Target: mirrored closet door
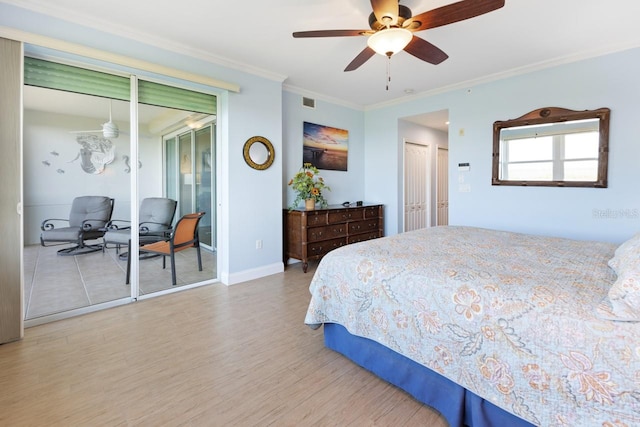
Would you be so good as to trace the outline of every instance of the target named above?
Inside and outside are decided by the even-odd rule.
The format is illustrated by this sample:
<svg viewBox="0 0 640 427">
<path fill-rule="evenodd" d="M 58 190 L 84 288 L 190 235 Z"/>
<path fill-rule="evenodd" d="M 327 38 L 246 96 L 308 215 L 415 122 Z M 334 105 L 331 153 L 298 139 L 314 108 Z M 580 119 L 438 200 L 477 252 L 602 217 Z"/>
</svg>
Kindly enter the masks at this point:
<svg viewBox="0 0 640 427">
<path fill-rule="evenodd" d="M 129 78 L 33 57 L 25 57 L 24 62 L 23 180 L 24 184 L 24 312 L 26 321 L 48 317 L 56 318 L 60 314 L 131 300 L 131 291 L 124 283 L 124 274 L 116 251 L 104 250 L 103 237 L 112 220 L 131 218 L 130 176 L 126 171 L 126 159 L 131 147 L 130 126 Z"/>
<path fill-rule="evenodd" d="M 80 59 L 49 61 L 35 55 L 25 57 L 23 165 L 24 169 L 24 313 L 27 326 L 130 302 L 150 296 L 210 283 L 216 279 L 215 142 L 216 96 L 139 79 L 134 75 L 121 70 L 110 73 L 76 65 Z M 190 234 L 192 244 L 167 250 L 191 215 L 202 212 Z M 182 158 L 189 158 L 188 164 L 181 165 Z M 173 137 L 174 152 L 169 149 Z"/>
</svg>

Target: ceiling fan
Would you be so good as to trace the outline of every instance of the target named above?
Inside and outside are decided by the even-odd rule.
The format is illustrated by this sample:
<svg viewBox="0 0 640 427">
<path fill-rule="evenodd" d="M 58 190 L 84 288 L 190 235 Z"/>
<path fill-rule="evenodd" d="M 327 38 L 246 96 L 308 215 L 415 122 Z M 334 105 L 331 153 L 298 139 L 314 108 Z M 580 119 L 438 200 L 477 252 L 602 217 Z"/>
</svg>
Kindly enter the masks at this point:
<svg viewBox="0 0 640 427">
<path fill-rule="evenodd" d="M 82 134 L 87 133 L 102 133 L 104 138 L 118 138 L 119 134 L 119 129 L 116 123 L 112 119 L 112 109 L 111 100 L 109 100 L 109 120 L 101 125 L 103 129 L 97 130 L 71 131 L 70 133 L 78 133 Z"/>
<path fill-rule="evenodd" d="M 396 53 L 403 50 L 420 59 L 435 65 L 440 63 L 447 59 L 448 55 L 439 48 L 423 39 L 412 34 L 416 32 L 438 27 L 475 17 L 498 9 L 504 6 L 506 0 L 464 0 L 444 6 L 413 16 L 411 11 L 408 7 L 399 4 L 399 0 L 371 0 L 372 12 L 369 17 L 369 23 L 370 29 L 362 30 L 322 30 L 294 32 L 293 38 L 356 36 L 368 36 L 367 47 L 355 57 L 353 61 L 347 65 L 344 71 L 353 71 L 362 65 L 376 53 L 384 55 L 389 58 Z"/>
</svg>

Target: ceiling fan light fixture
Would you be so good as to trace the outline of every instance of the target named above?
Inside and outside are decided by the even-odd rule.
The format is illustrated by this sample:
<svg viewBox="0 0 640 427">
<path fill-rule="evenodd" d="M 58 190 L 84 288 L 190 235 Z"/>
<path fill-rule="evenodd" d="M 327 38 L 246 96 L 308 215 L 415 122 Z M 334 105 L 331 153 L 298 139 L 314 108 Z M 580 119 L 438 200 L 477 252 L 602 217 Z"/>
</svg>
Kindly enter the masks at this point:
<svg viewBox="0 0 640 427">
<path fill-rule="evenodd" d="M 378 31 L 369 37 L 367 41 L 368 46 L 377 53 L 389 57 L 403 50 L 413 38 L 413 34 L 408 29 L 392 27 Z"/>
<path fill-rule="evenodd" d="M 119 129 L 117 125 L 113 122 L 110 120 L 111 121 L 107 122 L 102 125 L 103 129 L 103 134 L 104 138 L 117 138 L 119 135 Z"/>
</svg>

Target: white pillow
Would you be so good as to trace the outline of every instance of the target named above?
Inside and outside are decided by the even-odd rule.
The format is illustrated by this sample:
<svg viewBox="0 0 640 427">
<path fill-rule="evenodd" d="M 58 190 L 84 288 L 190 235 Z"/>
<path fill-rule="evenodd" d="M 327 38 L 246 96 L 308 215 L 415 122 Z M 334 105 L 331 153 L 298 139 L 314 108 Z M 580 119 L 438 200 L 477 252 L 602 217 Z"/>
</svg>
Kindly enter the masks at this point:
<svg viewBox="0 0 640 427">
<path fill-rule="evenodd" d="M 604 318 L 612 320 L 627 321 L 640 321 L 640 233 L 638 233 L 618 247 L 615 252 L 614 257 L 609 260 L 608 265 L 617 273 L 617 278 L 609 290 L 608 295 L 599 306 L 597 310 L 599 315 Z"/>
<path fill-rule="evenodd" d="M 627 268 L 637 268 L 640 263 L 640 233 L 638 233 L 631 238 L 620 245 L 616 250 L 613 258 L 608 261 L 608 264 L 618 275 Z"/>
</svg>

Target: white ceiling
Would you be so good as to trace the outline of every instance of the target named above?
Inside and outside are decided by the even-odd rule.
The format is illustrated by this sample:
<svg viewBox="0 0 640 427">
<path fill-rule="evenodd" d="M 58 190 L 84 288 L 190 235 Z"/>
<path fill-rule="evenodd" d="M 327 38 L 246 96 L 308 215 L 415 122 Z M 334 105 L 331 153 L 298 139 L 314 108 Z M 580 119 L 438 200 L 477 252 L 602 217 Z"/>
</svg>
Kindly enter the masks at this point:
<svg viewBox="0 0 640 427">
<path fill-rule="evenodd" d="M 451 87 L 465 87 L 489 79 L 633 47 L 640 46 L 640 31 L 637 26 L 640 4 L 638 0 L 597 1 L 591 0 L 508 0 L 502 9 L 465 21 L 417 33 L 446 52 L 450 57 L 440 65 L 427 64 L 402 51 L 391 59 L 391 88 L 385 91 L 386 59 L 378 54 L 354 72 L 341 71 L 366 45 L 365 37 L 294 39 L 291 34 L 295 31 L 332 29 L 366 29 L 371 8 L 369 0 L 249 0 L 242 2 L 224 0 L 135 0 L 90 1 L 85 0 L 0 0 L 118 35 L 215 61 L 227 66 L 282 80 L 286 86 L 307 95 L 314 95 L 364 108 Z M 449 0 L 402 0 L 416 14 L 453 2 Z"/>
</svg>

